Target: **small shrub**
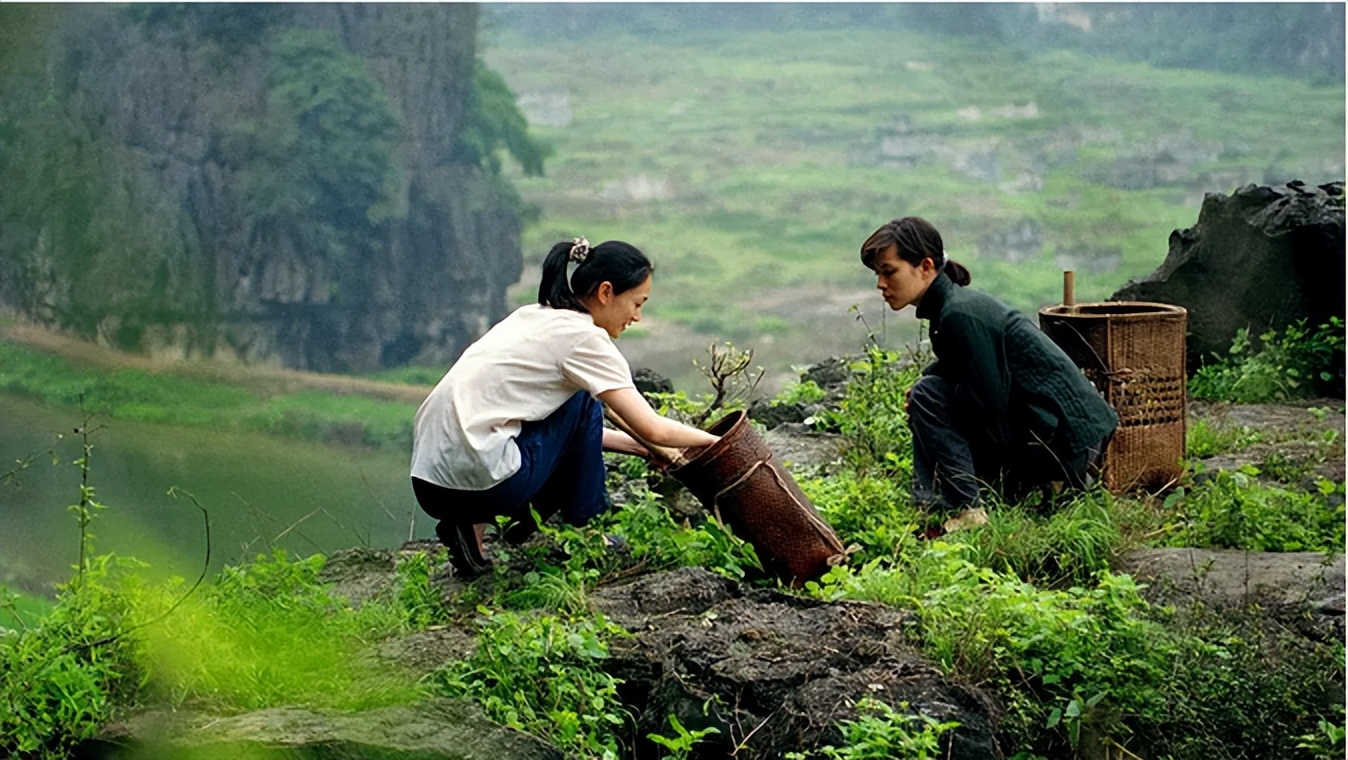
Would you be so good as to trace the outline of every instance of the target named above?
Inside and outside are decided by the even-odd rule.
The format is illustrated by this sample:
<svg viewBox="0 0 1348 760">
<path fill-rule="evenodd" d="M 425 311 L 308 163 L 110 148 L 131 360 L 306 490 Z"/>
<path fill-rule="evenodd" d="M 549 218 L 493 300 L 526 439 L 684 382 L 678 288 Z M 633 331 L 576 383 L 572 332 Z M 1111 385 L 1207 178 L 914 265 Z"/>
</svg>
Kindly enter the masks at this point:
<svg viewBox="0 0 1348 760">
<path fill-rule="evenodd" d="M 1199 368 L 1189 382 L 1189 392 L 1194 398 L 1242 403 L 1261 403 L 1311 397 L 1342 390 L 1345 340 L 1343 320 L 1334 318 L 1314 329 L 1308 329 L 1303 320 L 1281 331 L 1271 330 L 1259 335 L 1259 347 L 1255 346 L 1246 329 L 1239 330 L 1227 355 Z"/>
<path fill-rule="evenodd" d="M 1257 480 L 1259 469 L 1248 465 L 1238 470 L 1217 472 L 1214 477 L 1188 489 L 1178 489 L 1167 498 L 1165 505 L 1172 513 L 1172 521 L 1177 528 L 1165 537 L 1165 545 L 1209 548 L 1224 548 L 1254 551 L 1342 551 L 1345 540 L 1343 494 L 1343 484 L 1321 479 L 1317 481 L 1317 492 L 1311 493 L 1267 485 Z"/>
<path fill-rule="evenodd" d="M 525 616 L 509 611 L 494 612 L 480 606 L 478 645 L 469 659 L 448 664 L 434 679 L 447 693 L 476 700 L 491 719 L 551 741 L 569 755 L 616 760 L 618 753 L 618 729 L 624 725 L 624 712 L 617 691 L 618 681 L 601 668 L 609 653 L 604 638 L 626 633 L 600 616 L 570 620 L 550 615 Z"/>
<path fill-rule="evenodd" d="M 903 758 L 907 760 L 934 760 L 941 757 L 940 735 L 961 725 L 954 721 L 943 722 L 923 713 L 908 713 L 908 703 L 900 703 L 898 711 L 877 699 L 862 699 L 856 704 L 859 716 L 856 720 L 844 720 L 840 724 L 846 743 L 843 747 L 825 746 L 816 751 L 827 760 L 885 760 L 889 758 Z M 805 760 L 807 755 L 800 753 L 786 753 L 787 760 Z"/>
<path fill-rule="evenodd" d="M 906 483 L 911 479 L 911 436 L 907 425 L 906 394 L 921 373 L 917 364 L 896 351 L 890 351 L 871 345 L 862 359 L 853 364 L 855 378 L 848 383 L 838 409 L 824 412 L 821 416 L 820 425 L 844 436 L 849 442 L 847 461 L 860 475 L 882 475 L 895 477 Z"/>
<path fill-rule="evenodd" d="M 112 706 L 119 700 L 132 701 L 143 674 L 133 655 L 133 641 L 124 635 L 129 625 L 130 606 L 127 597 L 115 589 L 114 578 L 139 564 L 105 555 L 88 559 L 83 574 L 61 587 L 53 610 L 36 624 L 20 631 L 0 631 L 0 743 L 0 755 L 55 759 L 66 757 L 77 742 L 92 737 L 109 718 Z"/>
</svg>

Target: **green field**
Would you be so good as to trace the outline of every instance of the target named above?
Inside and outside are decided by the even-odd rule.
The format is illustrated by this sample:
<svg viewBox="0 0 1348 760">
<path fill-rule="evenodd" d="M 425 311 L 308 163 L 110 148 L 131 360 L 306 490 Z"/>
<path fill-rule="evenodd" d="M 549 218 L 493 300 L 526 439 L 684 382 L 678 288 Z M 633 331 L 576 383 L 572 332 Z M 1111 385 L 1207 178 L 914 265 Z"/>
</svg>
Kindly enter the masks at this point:
<svg viewBox="0 0 1348 760">
<path fill-rule="evenodd" d="M 1205 193 L 1227 194 L 1248 183 L 1273 184 L 1298 179 L 1315 184 L 1343 179 L 1345 89 L 1288 79 L 1157 68 L 1059 50 L 1028 54 L 983 43 L 883 28 L 754 31 L 670 28 L 658 36 L 625 36 L 610 29 L 568 44 L 551 44 L 488 24 L 479 52 L 516 92 L 535 137 L 554 147 L 543 177 L 527 177 L 508 161 L 506 172 L 536 216 L 523 235 L 526 262 L 536 264 L 553 242 L 583 234 L 593 241 L 619 237 L 643 247 L 657 263 L 657 280 L 646 326 L 620 343 L 633 360 L 684 379 L 697 376 L 688 367 L 714 339 L 752 348 L 778 378 L 787 367 L 858 349 L 869 329 L 884 329 L 895 343 L 917 337 L 910 314 L 887 318 L 856 250 L 867 234 L 890 218 L 912 214 L 927 217 L 942 230 L 950 256 L 970 266 L 977 286 L 1028 312 L 1060 299 L 1062 269 L 1076 269 L 1079 300 L 1099 300 L 1162 263 L 1172 231 L 1194 225 Z M 532 300 L 538 273 L 527 268 L 514 300 Z"/>
</svg>

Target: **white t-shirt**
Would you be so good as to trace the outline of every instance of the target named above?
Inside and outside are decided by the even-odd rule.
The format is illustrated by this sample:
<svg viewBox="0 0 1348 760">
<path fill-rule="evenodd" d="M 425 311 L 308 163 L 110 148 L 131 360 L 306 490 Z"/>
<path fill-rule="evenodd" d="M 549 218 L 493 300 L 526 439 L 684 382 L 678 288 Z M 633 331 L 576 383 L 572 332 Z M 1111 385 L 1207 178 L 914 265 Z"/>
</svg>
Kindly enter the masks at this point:
<svg viewBox="0 0 1348 760">
<path fill-rule="evenodd" d="M 524 421 L 537 421 L 549 416 L 581 389 L 593 394 L 634 386 L 629 365 L 605 330 L 595 325 L 590 314 L 532 304 L 517 309 L 466 349 L 421 405 L 416 415 L 410 475 L 447 488 L 463 490 L 485 490 L 507 479 L 521 467 L 521 456 L 515 441 Z"/>
</svg>

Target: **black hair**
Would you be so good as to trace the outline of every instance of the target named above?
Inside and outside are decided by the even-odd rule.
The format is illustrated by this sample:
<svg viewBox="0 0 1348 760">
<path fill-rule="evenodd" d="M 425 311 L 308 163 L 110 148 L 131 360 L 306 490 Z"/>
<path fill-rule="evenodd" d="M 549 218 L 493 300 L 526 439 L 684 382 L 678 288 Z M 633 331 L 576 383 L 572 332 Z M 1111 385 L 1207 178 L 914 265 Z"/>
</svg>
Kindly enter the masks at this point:
<svg viewBox="0 0 1348 760">
<path fill-rule="evenodd" d="M 967 268 L 946 256 L 942 239 L 939 232 L 931 223 L 920 217 L 910 216 L 890 221 L 871 234 L 861 246 L 861 261 L 869 268 L 874 269 L 875 259 L 891 246 L 896 246 L 898 257 L 914 266 L 919 266 L 924 258 L 931 258 L 953 282 L 961 286 L 967 286 L 971 281 L 971 274 Z"/>
<path fill-rule="evenodd" d="M 586 312 L 581 299 L 594 294 L 603 282 L 611 282 L 615 296 L 636 287 L 646 280 L 653 270 L 653 264 L 639 249 L 623 241 L 607 241 L 592 247 L 568 277 L 567 272 L 574 241 L 562 241 L 551 248 L 543 263 L 537 303 L 547 306 Z"/>
</svg>

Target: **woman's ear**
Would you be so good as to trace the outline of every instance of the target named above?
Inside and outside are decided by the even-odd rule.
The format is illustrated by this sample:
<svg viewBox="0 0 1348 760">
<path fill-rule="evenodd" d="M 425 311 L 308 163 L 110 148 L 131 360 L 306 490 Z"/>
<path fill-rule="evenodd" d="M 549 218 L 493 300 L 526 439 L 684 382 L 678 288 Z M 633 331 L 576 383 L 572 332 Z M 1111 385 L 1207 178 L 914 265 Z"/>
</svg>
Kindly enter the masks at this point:
<svg viewBox="0 0 1348 760">
<path fill-rule="evenodd" d="M 607 305 L 614 297 L 614 287 L 610 281 L 604 281 L 600 283 L 595 292 L 595 296 L 601 305 Z"/>
</svg>

